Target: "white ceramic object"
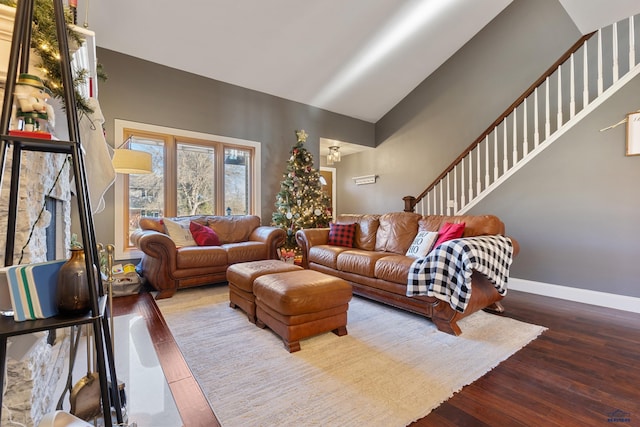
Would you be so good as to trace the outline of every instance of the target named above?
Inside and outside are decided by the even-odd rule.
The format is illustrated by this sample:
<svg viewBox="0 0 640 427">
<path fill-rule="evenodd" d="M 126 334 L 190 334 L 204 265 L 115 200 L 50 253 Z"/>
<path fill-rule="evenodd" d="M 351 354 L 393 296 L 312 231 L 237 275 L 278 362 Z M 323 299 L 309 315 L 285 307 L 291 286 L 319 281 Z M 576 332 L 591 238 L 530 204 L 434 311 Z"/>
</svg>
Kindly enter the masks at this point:
<svg viewBox="0 0 640 427">
<path fill-rule="evenodd" d="M 91 427 L 92 425 L 66 412 L 62 411 L 57 411 L 46 414 L 38 425 L 38 427 Z"/>
</svg>

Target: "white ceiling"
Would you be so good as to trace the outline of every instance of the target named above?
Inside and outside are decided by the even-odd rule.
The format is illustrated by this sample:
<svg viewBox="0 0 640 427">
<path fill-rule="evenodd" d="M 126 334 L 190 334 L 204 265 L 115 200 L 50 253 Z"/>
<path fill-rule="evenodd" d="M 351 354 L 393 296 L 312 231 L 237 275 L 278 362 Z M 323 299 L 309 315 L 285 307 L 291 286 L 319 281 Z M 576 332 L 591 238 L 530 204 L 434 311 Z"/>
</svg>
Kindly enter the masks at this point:
<svg viewBox="0 0 640 427">
<path fill-rule="evenodd" d="M 181 2 L 162 0 L 79 0 L 78 25 L 88 24 L 88 28 L 95 31 L 98 46 L 153 62 L 371 122 L 377 121 L 507 6 L 512 0 L 196 0 Z M 585 33 L 620 19 L 640 12 L 640 0 L 560 0 L 580 30 Z"/>
</svg>

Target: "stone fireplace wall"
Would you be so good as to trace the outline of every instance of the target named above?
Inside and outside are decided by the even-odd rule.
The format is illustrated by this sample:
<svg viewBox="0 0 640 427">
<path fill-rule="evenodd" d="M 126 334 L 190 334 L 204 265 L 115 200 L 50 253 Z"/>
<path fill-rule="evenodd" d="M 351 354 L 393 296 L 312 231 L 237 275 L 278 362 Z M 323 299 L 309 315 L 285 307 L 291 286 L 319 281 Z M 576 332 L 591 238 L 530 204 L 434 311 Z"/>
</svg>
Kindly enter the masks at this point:
<svg viewBox="0 0 640 427">
<path fill-rule="evenodd" d="M 45 195 L 61 201 L 62 212 L 60 212 L 63 228 L 61 235 L 63 247 L 69 247 L 70 240 L 71 214 L 70 164 L 66 159 L 66 155 L 46 153 L 23 151 L 22 156 L 20 175 L 20 182 L 14 251 L 14 264 L 22 264 L 47 261 L 46 228 L 57 221 L 44 207 Z M 0 196 L 0 234 L 6 237 L 11 170 L 11 162 L 13 150 L 9 149 L 7 153 L 7 157 Z M 5 252 L 0 253 L 0 261 L 4 264 Z M 58 259 L 67 257 L 65 253 L 56 254 Z"/>
</svg>

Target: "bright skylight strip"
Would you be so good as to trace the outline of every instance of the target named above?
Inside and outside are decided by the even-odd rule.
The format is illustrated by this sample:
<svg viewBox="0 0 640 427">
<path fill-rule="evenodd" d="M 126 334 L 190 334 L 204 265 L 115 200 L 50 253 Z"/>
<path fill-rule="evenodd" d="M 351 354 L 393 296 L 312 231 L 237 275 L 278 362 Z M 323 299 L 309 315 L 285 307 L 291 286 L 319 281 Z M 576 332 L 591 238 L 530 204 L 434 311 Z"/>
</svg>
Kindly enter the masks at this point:
<svg viewBox="0 0 640 427">
<path fill-rule="evenodd" d="M 426 24 L 436 18 L 449 6 L 453 5 L 458 0 L 415 0 L 403 7 L 395 16 L 367 46 L 335 76 L 323 90 L 314 99 L 313 105 L 323 105 L 340 94 L 358 79 Z"/>
</svg>

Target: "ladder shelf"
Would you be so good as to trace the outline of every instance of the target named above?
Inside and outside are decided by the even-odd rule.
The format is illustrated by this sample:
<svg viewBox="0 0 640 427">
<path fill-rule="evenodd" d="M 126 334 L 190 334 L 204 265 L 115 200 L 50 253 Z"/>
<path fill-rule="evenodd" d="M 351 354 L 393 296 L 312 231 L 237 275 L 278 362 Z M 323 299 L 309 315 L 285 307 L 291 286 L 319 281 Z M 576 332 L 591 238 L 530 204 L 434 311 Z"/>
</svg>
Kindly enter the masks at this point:
<svg viewBox="0 0 640 427">
<path fill-rule="evenodd" d="M 67 36 L 67 24 L 65 20 L 62 0 L 54 0 L 55 24 L 61 59 L 62 80 L 64 88 L 64 103 L 69 133 L 69 141 L 34 138 L 27 135 L 10 135 L 9 128 L 17 73 L 28 73 L 28 68 L 34 0 L 20 0 L 17 4 L 2 112 L 0 120 L 0 177 L 4 176 L 8 148 L 13 147 L 5 253 L 5 266 L 13 265 L 21 159 L 22 151 L 31 151 L 66 154 L 70 160 L 76 187 L 78 211 L 83 245 L 85 249 L 86 271 L 100 270 L 99 260 L 89 199 L 89 193 L 81 143 Z M 123 424 L 123 417 L 108 319 L 106 298 L 100 275 L 88 274 L 90 309 L 87 314 L 80 316 L 55 316 L 50 318 L 17 322 L 12 318 L 0 317 L 0 385 L 4 383 L 7 351 L 7 338 L 30 333 L 87 324 L 93 327 L 94 341 L 103 417 L 105 426 L 113 426 L 111 408 L 115 408 L 117 425 Z M 2 393 L 0 393 L 0 416 L 2 411 Z"/>
</svg>

